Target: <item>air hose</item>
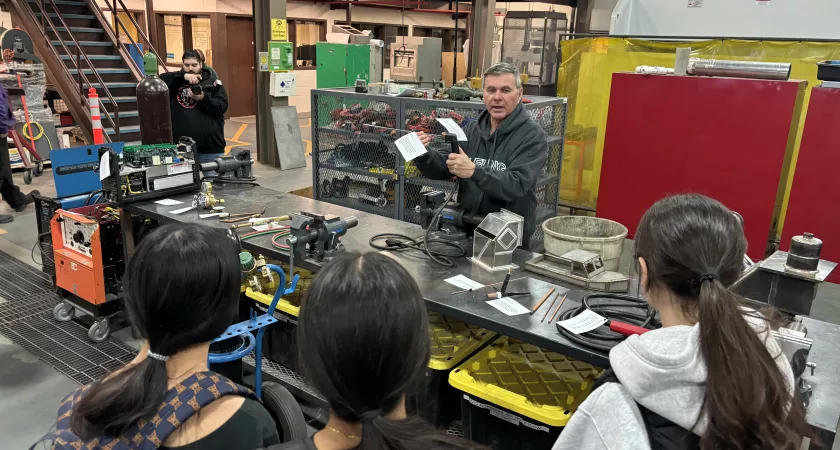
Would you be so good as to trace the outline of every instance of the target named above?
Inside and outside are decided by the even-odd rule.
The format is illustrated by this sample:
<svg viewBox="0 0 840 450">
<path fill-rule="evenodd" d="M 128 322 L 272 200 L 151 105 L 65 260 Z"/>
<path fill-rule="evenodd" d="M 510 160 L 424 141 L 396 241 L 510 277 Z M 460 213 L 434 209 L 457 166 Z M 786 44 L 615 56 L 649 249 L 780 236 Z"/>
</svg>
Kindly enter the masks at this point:
<svg viewBox="0 0 840 450">
<path fill-rule="evenodd" d="M 623 294 L 603 293 L 590 293 L 583 297 L 580 307 L 566 311 L 560 317 L 558 321 L 570 319 L 580 314 L 588 309 L 608 319 L 609 330 L 605 330 L 600 327 L 594 330 L 581 334 L 576 334 L 569 331 L 557 324 L 558 332 L 571 341 L 583 346 L 596 350 L 607 352 L 631 334 L 640 334 L 660 326 L 655 317 L 655 312 L 645 300 L 637 297 Z M 597 300 L 614 300 L 609 302 L 597 302 Z"/>
</svg>

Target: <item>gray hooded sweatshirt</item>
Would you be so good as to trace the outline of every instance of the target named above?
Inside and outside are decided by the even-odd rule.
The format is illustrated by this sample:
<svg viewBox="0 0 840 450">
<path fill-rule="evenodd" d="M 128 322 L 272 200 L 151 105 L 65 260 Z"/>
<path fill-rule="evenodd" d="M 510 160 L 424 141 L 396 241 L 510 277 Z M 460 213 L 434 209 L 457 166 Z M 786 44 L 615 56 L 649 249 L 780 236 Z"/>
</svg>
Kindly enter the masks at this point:
<svg viewBox="0 0 840 450">
<path fill-rule="evenodd" d="M 593 450 L 650 449 L 649 439 L 636 402 L 685 429 L 691 429 L 700 413 L 704 397 L 707 372 L 699 346 L 699 324 L 692 326 L 673 326 L 630 337 L 612 349 L 609 356 L 611 366 L 620 383 L 606 383 L 590 395 L 574 414 L 554 445 L 553 450 L 566 449 Z M 746 320 L 754 327 L 771 355 L 776 356 L 776 361 L 786 380 L 789 392 L 794 392 L 794 379 L 791 367 L 774 338 L 770 336 L 762 320 L 745 315 Z M 705 431 L 708 421 L 703 417 L 694 432 L 699 435 Z"/>
<path fill-rule="evenodd" d="M 463 150 L 477 166 L 471 179 L 459 179 L 458 201 L 470 214 L 486 214 L 499 211 L 503 208 L 522 216 L 524 220 L 523 246 L 527 249 L 529 239 L 536 229 L 536 209 L 537 203 L 535 188 L 539 175 L 545 165 L 548 150 L 546 134 L 520 103 L 492 134 L 490 130 L 490 117 L 487 111 L 483 111 L 477 120 L 468 125 L 465 131 L 468 141 L 461 144 Z M 448 179 L 452 177 L 446 165 L 448 154 L 432 151 L 414 160 L 418 168 L 426 177 L 439 180 Z"/>
</svg>

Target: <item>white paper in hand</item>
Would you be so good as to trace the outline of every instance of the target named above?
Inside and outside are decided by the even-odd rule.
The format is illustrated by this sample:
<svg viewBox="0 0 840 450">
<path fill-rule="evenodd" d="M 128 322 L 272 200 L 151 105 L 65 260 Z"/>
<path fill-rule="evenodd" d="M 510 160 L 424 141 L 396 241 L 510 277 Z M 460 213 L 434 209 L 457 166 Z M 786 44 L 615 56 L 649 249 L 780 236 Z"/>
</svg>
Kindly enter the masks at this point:
<svg viewBox="0 0 840 450">
<path fill-rule="evenodd" d="M 451 133 L 456 135 L 458 141 L 466 142 L 467 138 L 463 130 L 453 119 L 449 118 L 437 118 L 437 120 L 445 129 Z"/>
<path fill-rule="evenodd" d="M 111 175 L 110 170 L 110 152 L 104 152 L 100 160 L 99 169 L 99 176 L 100 182 Z"/>
<path fill-rule="evenodd" d="M 606 318 L 586 308 L 581 314 L 569 319 L 556 322 L 561 326 L 567 330 L 575 334 L 582 334 L 593 330 L 603 325 L 607 322 Z"/>
<path fill-rule="evenodd" d="M 505 297 L 500 299 L 489 301 L 486 302 L 506 315 L 511 316 L 529 313 L 530 310 L 514 300 L 509 297 Z"/>
<path fill-rule="evenodd" d="M 462 289 L 469 290 L 473 290 L 481 288 L 485 286 L 463 275 L 458 275 L 444 280 L 446 282 Z"/>
<path fill-rule="evenodd" d="M 427 151 L 417 134 L 412 132 L 396 140 L 395 145 L 405 160 L 410 161 L 427 153 Z"/>
</svg>

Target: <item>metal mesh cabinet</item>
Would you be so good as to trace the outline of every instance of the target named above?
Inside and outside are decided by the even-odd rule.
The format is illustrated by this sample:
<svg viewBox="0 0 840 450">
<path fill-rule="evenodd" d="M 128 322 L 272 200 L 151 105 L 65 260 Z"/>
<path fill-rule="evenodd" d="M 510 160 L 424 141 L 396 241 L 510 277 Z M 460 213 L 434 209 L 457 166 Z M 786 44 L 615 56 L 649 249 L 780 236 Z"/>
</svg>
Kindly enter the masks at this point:
<svg viewBox="0 0 840 450">
<path fill-rule="evenodd" d="M 456 184 L 451 181 L 432 180 L 423 176 L 411 162 L 405 162 L 394 146 L 394 140 L 408 132 L 421 131 L 437 135 L 446 130 L 434 119 L 448 117 L 456 120 L 464 128 L 478 117 L 485 108 L 481 101 L 456 101 L 394 97 L 385 95 L 360 94 L 346 90 L 312 90 L 313 193 L 315 199 L 419 224 L 421 220 L 414 210 L 419 203 L 421 194 L 433 190 L 451 191 Z M 567 100 L 563 98 L 545 97 L 528 97 L 533 102 L 523 105 L 531 116 L 541 126 L 548 136 L 548 158 L 536 186 L 538 205 L 537 218 L 538 224 L 556 214 L 564 146 L 565 126 Z M 540 250 L 542 245 L 542 232 L 540 226 L 531 240 L 531 249 Z M 442 139 L 434 139 L 430 147 L 447 147 Z"/>
</svg>

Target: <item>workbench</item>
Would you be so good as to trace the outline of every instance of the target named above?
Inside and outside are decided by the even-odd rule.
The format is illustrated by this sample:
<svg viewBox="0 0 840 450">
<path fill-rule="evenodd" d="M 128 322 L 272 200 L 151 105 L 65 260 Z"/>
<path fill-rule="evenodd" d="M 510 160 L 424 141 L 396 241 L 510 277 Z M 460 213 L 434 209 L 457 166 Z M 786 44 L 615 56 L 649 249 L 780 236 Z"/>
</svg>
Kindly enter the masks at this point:
<svg viewBox="0 0 840 450">
<path fill-rule="evenodd" d="M 462 289 L 442 281 L 453 276 L 463 275 L 479 283 L 487 285 L 502 282 L 505 272 L 490 272 L 476 266 L 465 258 L 455 259 L 455 266 L 450 268 L 430 262 L 424 254 L 414 250 L 403 252 L 390 252 L 414 277 L 430 310 L 583 361 L 602 367 L 610 366 L 607 354 L 577 344 L 560 335 L 555 325 L 540 321 L 551 303 L 551 298 L 534 314 L 508 316 L 484 302 L 490 287 L 474 292 L 455 293 Z M 225 200 L 225 211 L 232 214 L 259 211 L 266 206 L 264 217 L 279 216 L 302 211 L 323 214 L 333 214 L 343 218 L 354 216 L 358 219 L 358 225 L 341 238 L 347 250 L 360 252 L 375 251 L 369 244 L 370 237 L 380 233 L 396 233 L 414 237 L 423 236 L 424 230 L 418 225 L 256 186 L 229 185 L 214 187 L 214 196 Z M 815 375 L 805 377 L 815 389 L 807 417 L 809 423 L 831 440 L 836 432 L 840 418 L 840 363 L 836 350 L 840 340 L 840 326 L 806 318 L 805 323 L 814 342 L 809 360 L 816 363 Z M 524 263 L 535 255 L 530 252 L 516 249 L 514 261 L 520 268 L 513 271 L 508 292 L 531 292 L 530 296 L 514 297 L 518 302 L 530 309 L 553 287 L 559 292 L 569 290 L 562 311 L 577 308 L 587 291 L 522 270 Z M 127 205 L 123 208 L 132 213 L 165 223 L 198 223 L 221 229 L 228 229 L 231 224 L 221 223 L 217 218 L 202 219 L 198 216 L 208 211 L 194 210 L 179 214 L 171 213 L 190 205 L 194 194 L 180 194 L 168 198 L 184 202 L 180 205 L 166 206 L 149 201 Z M 272 246 L 271 235 L 264 235 L 241 242 L 243 249 L 288 263 L 288 254 Z M 323 265 L 310 261 L 294 261 L 295 266 L 317 272 Z M 468 255 L 473 249 L 467 248 Z"/>
</svg>

